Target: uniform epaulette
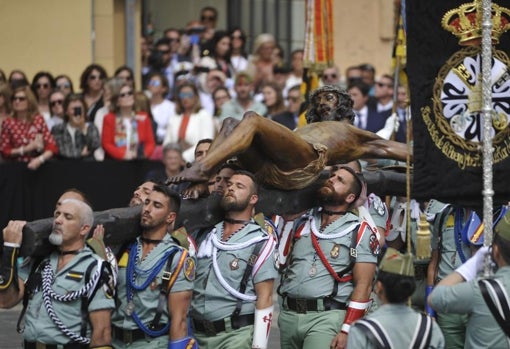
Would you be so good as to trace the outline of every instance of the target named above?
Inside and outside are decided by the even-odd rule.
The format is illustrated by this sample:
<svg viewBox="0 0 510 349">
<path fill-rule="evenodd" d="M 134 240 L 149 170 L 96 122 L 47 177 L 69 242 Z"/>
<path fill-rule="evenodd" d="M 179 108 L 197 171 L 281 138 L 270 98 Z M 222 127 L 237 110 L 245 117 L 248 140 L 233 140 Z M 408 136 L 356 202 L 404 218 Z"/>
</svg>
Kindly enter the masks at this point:
<svg viewBox="0 0 510 349">
<path fill-rule="evenodd" d="M 434 199 L 431 199 L 428 204 L 426 209 L 425 212 L 427 219 L 428 222 L 432 222 L 435 219 L 436 215 L 443 211 L 445 209 L 450 205 L 439 201 Z"/>
<path fill-rule="evenodd" d="M 175 240 L 178 245 L 188 250 L 190 246 L 189 245 L 188 234 L 185 227 L 183 226 L 178 229 L 173 231 L 170 233 L 171 237 Z"/>
</svg>

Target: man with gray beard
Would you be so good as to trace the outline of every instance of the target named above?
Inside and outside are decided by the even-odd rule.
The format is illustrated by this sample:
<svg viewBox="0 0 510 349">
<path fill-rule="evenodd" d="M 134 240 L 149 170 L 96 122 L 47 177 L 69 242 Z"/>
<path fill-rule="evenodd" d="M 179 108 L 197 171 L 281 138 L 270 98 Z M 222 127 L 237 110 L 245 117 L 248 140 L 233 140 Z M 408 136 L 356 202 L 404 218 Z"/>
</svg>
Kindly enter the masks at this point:
<svg viewBox="0 0 510 349">
<path fill-rule="evenodd" d="M 253 208 L 258 200 L 258 189 L 252 174 L 245 171 L 236 171 L 229 180 L 221 205 L 225 212 L 225 218 L 212 229 L 200 244 L 197 256 L 197 273 L 190 314 L 195 335 L 201 349 L 258 348 L 267 348 L 268 338 L 273 317 L 273 284 L 277 274 L 273 259 L 275 239 L 252 219 Z"/>
<path fill-rule="evenodd" d="M 53 228 L 48 241 L 58 248 L 40 263 L 28 263 L 18 266 L 16 262 L 18 253 L 22 240 L 22 229 L 26 222 L 22 221 L 10 221 L 3 231 L 4 245 L 0 268 L 0 308 L 10 308 L 24 299 L 25 326 L 23 334 L 25 349 L 38 348 L 111 348 L 110 315 L 115 305 L 113 300 L 114 290 L 113 277 L 109 266 L 86 246 L 85 240 L 93 223 L 92 209 L 85 203 L 76 199 L 64 199 L 57 207 L 54 214 Z"/>
</svg>

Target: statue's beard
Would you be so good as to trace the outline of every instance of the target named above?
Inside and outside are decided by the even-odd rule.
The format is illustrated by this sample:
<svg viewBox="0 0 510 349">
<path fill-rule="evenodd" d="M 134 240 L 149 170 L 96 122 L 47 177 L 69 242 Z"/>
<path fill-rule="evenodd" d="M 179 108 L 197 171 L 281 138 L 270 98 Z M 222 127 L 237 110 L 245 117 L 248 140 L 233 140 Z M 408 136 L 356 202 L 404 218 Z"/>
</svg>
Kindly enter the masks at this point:
<svg viewBox="0 0 510 349">
<path fill-rule="evenodd" d="M 48 238 L 50 243 L 55 246 L 59 246 L 62 245 L 63 239 L 63 238 L 62 234 L 57 234 L 59 233 L 52 232 L 49 236 Z"/>
</svg>

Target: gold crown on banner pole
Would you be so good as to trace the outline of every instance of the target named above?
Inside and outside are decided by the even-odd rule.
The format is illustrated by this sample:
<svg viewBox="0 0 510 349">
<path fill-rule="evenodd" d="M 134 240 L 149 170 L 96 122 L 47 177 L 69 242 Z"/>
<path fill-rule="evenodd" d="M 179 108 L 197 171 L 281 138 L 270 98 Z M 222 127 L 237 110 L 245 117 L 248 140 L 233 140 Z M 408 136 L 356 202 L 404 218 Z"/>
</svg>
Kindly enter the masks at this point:
<svg viewBox="0 0 510 349">
<path fill-rule="evenodd" d="M 449 31 L 459 38 L 459 45 L 466 46 L 472 46 L 480 44 L 482 36 L 482 5 L 481 0 L 475 0 L 471 3 L 465 3 L 456 8 L 449 11 L 444 15 L 441 22 L 442 26 L 445 30 Z M 510 10 L 493 3 L 491 7 L 492 31 L 491 36 L 493 45 L 498 44 L 500 36 L 505 32 L 510 29 Z"/>
</svg>

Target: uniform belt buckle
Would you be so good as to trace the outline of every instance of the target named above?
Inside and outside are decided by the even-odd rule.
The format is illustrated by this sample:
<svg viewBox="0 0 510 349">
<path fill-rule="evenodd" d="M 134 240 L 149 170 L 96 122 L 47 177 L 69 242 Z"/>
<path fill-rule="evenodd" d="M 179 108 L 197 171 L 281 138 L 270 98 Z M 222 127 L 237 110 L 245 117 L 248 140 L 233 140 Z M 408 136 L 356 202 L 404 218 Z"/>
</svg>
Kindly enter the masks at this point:
<svg viewBox="0 0 510 349">
<path fill-rule="evenodd" d="M 162 280 L 168 281 L 169 280 L 170 280 L 172 273 L 173 272 L 168 271 L 164 271 L 163 275 L 162 276 Z"/>
<path fill-rule="evenodd" d="M 129 330 L 123 330 L 122 340 L 124 343 L 125 344 L 131 344 L 133 341 L 133 331 Z"/>
<path fill-rule="evenodd" d="M 307 303 L 305 299 L 295 299 L 296 303 L 296 311 L 297 313 L 301 313 L 303 314 L 307 312 Z"/>
<path fill-rule="evenodd" d="M 205 334 L 209 336 L 216 336 L 216 330 L 212 321 L 205 320 L 204 319 L 202 323 L 203 325 Z"/>
<path fill-rule="evenodd" d="M 357 258 L 357 250 L 354 248 L 350 248 L 350 256 L 354 258 Z"/>
<path fill-rule="evenodd" d="M 35 347 L 37 349 L 46 349 L 46 344 L 38 342 L 34 343 L 36 344 Z"/>
</svg>

